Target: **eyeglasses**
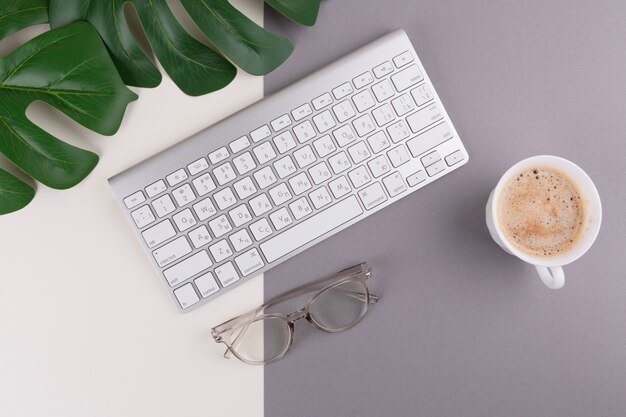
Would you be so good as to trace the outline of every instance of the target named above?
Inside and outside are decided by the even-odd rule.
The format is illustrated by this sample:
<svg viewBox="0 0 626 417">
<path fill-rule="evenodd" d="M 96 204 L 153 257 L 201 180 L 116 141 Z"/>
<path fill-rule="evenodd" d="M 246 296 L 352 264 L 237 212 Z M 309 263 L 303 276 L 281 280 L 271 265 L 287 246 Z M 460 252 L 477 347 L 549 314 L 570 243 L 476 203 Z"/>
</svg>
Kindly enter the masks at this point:
<svg viewBox="0 0 626 417">
<path fill-rule="evenodd" d="M 252 311 L 229 320 L 213 328 L 211 333 L 216 343 L 224 343 L 227 347 L 224 357 L 229 358 L 233 355 L 242 361 L 251 364 L 269 364 L 283 357 L 289 350 L 293 342 L 294 322 L 303 318 L 322 331 L 333 333 L 345 331 L 356 325 L 364 316 L 370 304 L 376 303 L 380 297 L 369 292 L 367 281 L 372 275 L 372 269 L 366 262 L 344 270 L 334 275 L 291 290 L 274 298 Z M 313 291 L 317 291 L 304 307 L 288 315 L 278 314 L 264 314 L 266 309 L 284 301 Z"/>
</svg>

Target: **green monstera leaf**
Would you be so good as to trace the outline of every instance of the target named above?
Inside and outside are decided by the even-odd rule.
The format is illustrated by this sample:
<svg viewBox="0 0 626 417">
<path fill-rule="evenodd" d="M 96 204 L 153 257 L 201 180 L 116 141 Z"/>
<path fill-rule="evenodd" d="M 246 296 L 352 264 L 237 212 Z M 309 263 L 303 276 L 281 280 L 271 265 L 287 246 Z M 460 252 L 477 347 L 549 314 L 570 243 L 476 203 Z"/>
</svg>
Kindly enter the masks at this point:
<svg viewBox="0 0 626 417">
<path fill-rule="evenodd" d="M 130 3 L 135 9 L 152 50 L 164 69 L 181 90 L 190 95 L 197 96 L 221 89 L 230 83 L 236 75 L 236 69 L 231 61 L 245 71 L 255 75 L 267 74 L 285 61 L 293 50 L 293 45 L 288 40 L 270 33 L 252 21 L 225 0 L 180 0 L 183 6 L 200 29 L 218 52 L 200 42 L 187 33 L 174 16 L 165 0 L 50 0 L 50 21 L 54 28 L 79 20 L 87 20 L 96 27 L 107 47 L 123 79 L 127 84 L 142 87 L 153 87 L 159 83 L 161 78 L 157 68 L 143 52 L 133 37 L 125 17 L 124 6 Z M 291 19 L 306 25 L 312 25 L 316 19 L 321 0 L 268 0 L 268 4 Z"/>
<path fill-rule="evenodd" d="M 87 176 L 97 164 L 98 155 L 68 144 L 54 137 L 31 122 L 26 115 L 26 109 L 33 101 L 42 101 L 54 107 L 84 126 L 101 134 L 110 135 L 117 131 L 128 103 L 138 98 L 122 82 L 97 32 L 87 22 L 79 22 L 43 33 L 18 48 L 7 56 L 0 59 L 0 152 L 19 169 L 38 181 L 53 188 L 64 189 L 75 185 Z M 31 200 L 34 192 L 30 186 L 4 171 L 0 171 L 0 214 L 11 212 L 24 206 Z M 5 24 L 13 31 L 42 21 L 41 13 L 28 14 L 23 10 L 43 3 L 30 0 L 3 0 L 2 7 L 13 6 L 12 13 L 10 7 L 0 9 Z M 3 30 L 3 36 L 9 34 L 10 30 Z"/>
</svg>

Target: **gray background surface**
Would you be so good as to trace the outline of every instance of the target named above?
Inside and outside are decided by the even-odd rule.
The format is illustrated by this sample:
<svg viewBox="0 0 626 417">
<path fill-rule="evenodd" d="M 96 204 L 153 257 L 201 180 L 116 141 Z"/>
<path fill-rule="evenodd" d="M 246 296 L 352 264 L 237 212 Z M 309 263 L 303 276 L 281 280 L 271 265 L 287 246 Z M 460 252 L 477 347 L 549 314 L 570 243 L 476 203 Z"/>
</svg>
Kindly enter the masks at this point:
<svg viewBox="0 0 626 417">
<path fill-rule="evenodd" d="M 325 0 L 317 25 L 309 30 L 287 22 L 266 9 L 266 27 L 294 39 L 297 49 L 285 65 L 265 78 L 268 94 L 395 28 L 403 27 L 408 33 L 472 158 L 468 165 L 266 273 L 266 297 L 365 259 L 371 262 L 375 272 L 370 287 L 382 296 L 360 325 L 345 333 L 329 336 L 298 321 L 294 348 L 285 359 L 265 368 L 265 415 L 269 417 L 348 416 L 569 416 L 626 416 L 626 173 L 626 1 L 487 1 Z M 595 246 L 582 259 L 566 268 L 566 287 L 558 292 L 546 289 L 531 267 L 502 252 L 490 239 L 484 223 L 484 206 L 490 191 L 506 168 L 521 159 L 537 154 L 556 154 L 578 163 L 595 180 L 604 204 L 603 226 Z"/>
</svg>

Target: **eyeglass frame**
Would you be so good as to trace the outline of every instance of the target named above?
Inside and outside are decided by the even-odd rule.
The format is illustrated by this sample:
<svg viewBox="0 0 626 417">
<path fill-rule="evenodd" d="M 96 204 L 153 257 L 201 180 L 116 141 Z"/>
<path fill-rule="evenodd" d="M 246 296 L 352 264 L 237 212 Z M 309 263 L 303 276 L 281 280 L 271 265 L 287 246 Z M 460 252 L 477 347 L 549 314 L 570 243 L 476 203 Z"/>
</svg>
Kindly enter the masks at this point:
<svg viewBox="0 0 626 417">
<path fill-rule="evenodd" d="M 295 322 L 304 318 L 313 326 L 327 333 L 337 333 L 345 331 L 355 326 L 363 319 L 369 308 L 369 304 L 376 304 L 379 300 L 379 296 L 370 292 L 366 281 L 372 276 L 372 268 L 366 261 L 343 270 L 335 274 L 298 287 L 278 295 L 252 311 L 237 316 L 212 328 L 211 334 L 215 342 L 225 344 L 227 348 L 223 356 L 228 359 L 231 354 L 243 362 L 254 365 L 263 365 L 272 363 L 284 357 L 293 344 L 294 336 Z M 222 335 L 264 319 L 280 319 L 286 322 L 289 329 L 289 340 L 282 352 L 273 358 L 262 361 L 252 361 L 238 354 L 233 346 L 246 332 L 243 328 L 233 341 L 227 342 Z M 365 292 L 363 296 L 367 301 L 358 318 L 342 328 L 332 329 L 317 323 L 310 313 L 310 308 L 317 298 L 326 292 L 347 282 L 357 281 L 363 285 Z M 258 315 L 261 311 L 287 300 L 317 290 L 303 308 L 289 314 L 271 313 Z M 326 284 L 318 290 L 318 286 Z"/>
</svg>

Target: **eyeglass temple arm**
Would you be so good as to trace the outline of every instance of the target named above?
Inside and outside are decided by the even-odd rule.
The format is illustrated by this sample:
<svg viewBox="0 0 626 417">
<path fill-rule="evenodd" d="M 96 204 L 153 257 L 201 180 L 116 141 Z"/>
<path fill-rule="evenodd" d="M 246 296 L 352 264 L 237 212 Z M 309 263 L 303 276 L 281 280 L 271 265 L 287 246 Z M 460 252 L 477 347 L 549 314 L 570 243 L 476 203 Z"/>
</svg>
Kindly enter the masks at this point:
<svg viewBox="0 0 626 417">
<path fill-rule="evenodd" d="M 354 274 L 365 273 L 368 279 L 371 275 L 371 268 L 368 263 L 365 262 L 348 268 L 335 274 L 320 279 L 293 289 L 277 296 L 271 299 L 264 304 L 261 308 L 267 308 L 271 306 L 282 302 L 288 299 L 296 297 L 316 289 L 318 290 L 324 288 L 324 284 L 338 279 L 342 277 Z"/>
</svg>

